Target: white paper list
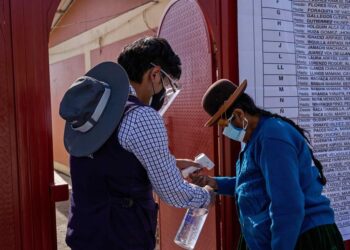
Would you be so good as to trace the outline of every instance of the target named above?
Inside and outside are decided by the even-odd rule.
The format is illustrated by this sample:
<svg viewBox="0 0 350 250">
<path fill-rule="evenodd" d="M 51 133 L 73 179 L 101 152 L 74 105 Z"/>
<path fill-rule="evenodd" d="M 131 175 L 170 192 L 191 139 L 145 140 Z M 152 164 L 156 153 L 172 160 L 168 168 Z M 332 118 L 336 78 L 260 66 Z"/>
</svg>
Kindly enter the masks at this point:
<svg viewBox="0 0 350 250">
<path fill-rule="evenodd" d="M 248 86 L 247 93 L 253 97 L 258 105 L 272 112 L 291 118 L 310 133 L 310 137 L 317 157 L 323 164 L 328 182 L 325 188 L 325 193 L 331 200 L 336 216 L 336 221 L 345 240 L 350 239 L 350 59 L 350 1 L 334 0 L 301 1 L 281 0 L 238 0 L 239 40 L 239 58 L 240 80 L 248 79 Z"/>
</svg>

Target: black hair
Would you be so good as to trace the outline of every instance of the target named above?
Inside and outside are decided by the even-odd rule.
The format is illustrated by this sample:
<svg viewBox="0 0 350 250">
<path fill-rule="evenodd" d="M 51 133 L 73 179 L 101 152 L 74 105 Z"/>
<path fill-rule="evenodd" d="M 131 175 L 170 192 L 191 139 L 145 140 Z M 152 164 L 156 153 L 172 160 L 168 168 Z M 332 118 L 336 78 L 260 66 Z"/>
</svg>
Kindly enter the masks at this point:
<svg viewBox="0 0 350 250">
<path fill-rule="evenodd" d="M 165 72 L 169 74 L 176 79 L 179 79 L 181 74 L 181 62 L 179 57 L 173 50 L 169 44 L 166 39 L 157 37 L 146 37 L 139 39 L 130 44 L 126 46 L 118 57 L 117 61 L 126 71 L 131 81 L 138 83 L 142 83 L 142 78 L 145 72 L 149 69 L 153 67 L 151 64 L 152 63 L 161 67 Z"/>
<path fill-rule="evenodd" d="M 298 125 L 292 120 L 278 114 L 269 112 L 258 107 L 256 105 L 251 97 L 245 93 L 243 93 L 233 104 L 226 112 L 230 115 L 232 113 L 234 109 L 239 108 L 251 115 L 258 115 L 270 117 L 279 118 L 284 121 L 291 125 L 304 137 L 308 144 L 312 159 L 315 164 L 315 165 L 319 171 L 320 176 L 319 179 L 322 185 L 325 185 L 327 181 L 324 175 L 323 171 L 323 167 L 321 163 L 318 159 L 316 159 L 311 148 L 310 147 L 311 144 L 309 139 L 308 138 L 305 134 L 309 134 L 309 133 Z"/>
</svg>

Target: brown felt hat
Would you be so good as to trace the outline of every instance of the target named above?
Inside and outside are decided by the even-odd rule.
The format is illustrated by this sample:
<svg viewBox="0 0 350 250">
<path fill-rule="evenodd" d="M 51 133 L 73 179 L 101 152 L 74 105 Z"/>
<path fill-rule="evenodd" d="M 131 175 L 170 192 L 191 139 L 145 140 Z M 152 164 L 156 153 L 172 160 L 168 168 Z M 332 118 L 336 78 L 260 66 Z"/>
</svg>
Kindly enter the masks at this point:
<svg viewBox="0 0 350 250">
<path fill-rule="evenodd" d="M 211 126 L 220 119 L 223 113 L 226 112 L 237 99 L 245 90 L 247 86 L 247 80 L 245 80 L 238 86 L 229 80 L 225 79 L 220 79 L 211 85 L 207 90 L 203 97 L 202 102 L 202 106 L 204 109 L 211 117 L 205 124 L 206 127 Z"/>
</svg>

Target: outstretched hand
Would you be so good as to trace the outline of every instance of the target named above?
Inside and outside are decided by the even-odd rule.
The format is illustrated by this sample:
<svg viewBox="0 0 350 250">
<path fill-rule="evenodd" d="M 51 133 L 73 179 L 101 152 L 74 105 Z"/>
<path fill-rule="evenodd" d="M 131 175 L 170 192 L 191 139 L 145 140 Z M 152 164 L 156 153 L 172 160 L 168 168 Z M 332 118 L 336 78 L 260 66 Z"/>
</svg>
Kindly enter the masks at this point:
<svg viewBox="0 0 350 250">
<path fill-rule="evenodd" d="M 195 173 L 190 174 L 190 178 L 192 183 L 194 184 L 202 187 L 209 186 L 215 190 L 219 189 L 218 188 L 217 183 L 215 179 L 215 178 L 205 175 L 199 175 L 199 174 L 195 172 Z"/>
</svg>

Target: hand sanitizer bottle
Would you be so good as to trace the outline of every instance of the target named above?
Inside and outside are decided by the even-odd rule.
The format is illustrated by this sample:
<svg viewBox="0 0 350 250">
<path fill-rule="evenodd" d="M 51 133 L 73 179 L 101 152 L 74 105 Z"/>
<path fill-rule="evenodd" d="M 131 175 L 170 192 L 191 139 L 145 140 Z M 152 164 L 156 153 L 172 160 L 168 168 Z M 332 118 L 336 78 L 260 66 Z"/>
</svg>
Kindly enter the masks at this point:
<svg viewBox="0 0 350 250">
<path fill-rule="evenodd" d="M 208 213 L 208 208 L 191 208 L 187 210 L 175 237 L 174 242 L 178 245 L 183 248 L 192 250 L 195 246 L 200 234 L 207 217 Z M 201 166 L 205 167 L 210 170 L 214 167 L 214 163 L 203 153 L 202 153 L 195 157 L 195 162 L 200 164 Z M 186 179 L 189 174 L 199 169 L 195 167 L 190 167 L 182 170 L 182 174 Z"/>
<path fill-rule="evenodd" d="M 174 242 L 182 248 L 192 250 L 195 246 L 197 241 L 206 219 L 208 214 L 208 209 L 204 208 L 191 208 L 189 209 L 188 209 L 183 219 L 175 237 Z"/>
</svg>

